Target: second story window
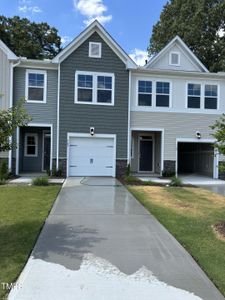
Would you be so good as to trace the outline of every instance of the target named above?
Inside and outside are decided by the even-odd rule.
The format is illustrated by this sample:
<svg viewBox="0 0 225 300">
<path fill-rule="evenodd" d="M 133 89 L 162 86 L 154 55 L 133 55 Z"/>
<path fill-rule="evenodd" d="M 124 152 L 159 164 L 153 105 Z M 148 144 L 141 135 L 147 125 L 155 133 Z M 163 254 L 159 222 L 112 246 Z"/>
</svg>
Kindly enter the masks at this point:
<svg viewBox="0 0 225 300">
<path fill-rule="evenodd" d="M 38 103 L 46 103 L 46 91 L 47 75 L 46 71 L 34 70 L 27 70 L 26 73 L 26 98 L 27 102 Z"/>
<path fill-rule="evenodd" d="M 187 103 L 187 107 L 190 108 L 200 108 L 201 104 L 201 85 L 199 84 L 195 84 L 189 83 L 188 86 L 188 93 L 187 98 L 188 96 Z"/>
<path fill-rule="evenodd" d="M 217 85 L 207 85 L 209 84 L 205 85 L 204 102 L 204 108 L 207 109 L 217 109 L 217 102 L 218 92 Z"/>
<path fill-rule="evenodd" d="M 99 73 L 91 72 L 77 71 L 75 75 L 75 103 L 86 104 L 110 105 L 114 105 L 114 74 L 108 73 Z"/>
<path fill-rule="evenodd" d="M 138 105 L 141 106 L 151 106 L 152 104 L 152 83 L 151 81 L 147 81 L 139 80 L 138 83 Z"/>
<path fill-rule="evenodd" d="M 156 82 L 156 107 L 169 107 L 170 105 L 170 83 L 168 82 Z"/>
</svg>

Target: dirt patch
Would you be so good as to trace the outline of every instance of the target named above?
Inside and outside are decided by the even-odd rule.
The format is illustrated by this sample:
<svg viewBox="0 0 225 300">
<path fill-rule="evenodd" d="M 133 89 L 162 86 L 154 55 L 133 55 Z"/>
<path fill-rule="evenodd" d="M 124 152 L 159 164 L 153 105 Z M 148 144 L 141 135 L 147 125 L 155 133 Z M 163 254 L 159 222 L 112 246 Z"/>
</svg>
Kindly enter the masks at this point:
<svg viewBox="0 0 225 300">
<path fill-rule="evenodd" d="M 214 225 L 212 225 L 213 230 L 217 237 L 222 240 L 225 241 L 225 221 L 222 221 Z"/>
</svg>

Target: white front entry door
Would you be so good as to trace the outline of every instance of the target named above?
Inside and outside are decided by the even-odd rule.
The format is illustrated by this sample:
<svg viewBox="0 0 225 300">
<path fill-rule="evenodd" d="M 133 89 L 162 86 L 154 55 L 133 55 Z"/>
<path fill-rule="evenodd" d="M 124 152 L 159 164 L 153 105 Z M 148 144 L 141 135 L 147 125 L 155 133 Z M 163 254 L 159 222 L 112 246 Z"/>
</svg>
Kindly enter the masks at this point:
<svg viewBox="0 0 225 300">
<path fill-rule="evenodd" d="M 69 169 L 69 176 L 115 176 L 115 148 L 114 138 L 89 137 L 70 137 L 69 142 L 69 161 L 68 165 Z"/>
</svg>

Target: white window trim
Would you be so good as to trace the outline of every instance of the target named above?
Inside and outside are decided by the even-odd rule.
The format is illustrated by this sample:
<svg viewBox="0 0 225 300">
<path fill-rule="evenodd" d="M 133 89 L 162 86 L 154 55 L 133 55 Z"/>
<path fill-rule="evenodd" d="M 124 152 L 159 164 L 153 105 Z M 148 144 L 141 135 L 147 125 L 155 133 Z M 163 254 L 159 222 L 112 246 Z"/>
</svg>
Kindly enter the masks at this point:
<svg viewBox="0 0 225 300">
<path fill-rule="evenodd" d="M 102 54 L 102 43 L 98 42 L 89 42 L 89 57 L 94 58 L 101 58 Z M 99 47 L 99 54 L 97 55 L 93 55 L 91 52 L 92 45 L 98 45 Z"/>
<path fill-rule="evenodd" d="M 169 65 L 176 66 L 180 66 L 180 52 L 175 51 L 171 51 L 169 57 Z M 178 55 L 178 63 L 176 64 L 172 63 L 172 54 L 174 54 Z"/>
<path fill-rule="evenodd" d="M 25 133 L 24 152 L 24 156 L 27 157 L 37 157 L 38 155 L 38 134 L 36 133 Z M 29 137 L 30 136 L 35 138 L 35 154 L 28 154 L 27 151 L 27 145 L 28 147 L 27 141 L 27 137 Z"/>
<path fill-rule="evenodd" d="M 152 109 L 157 110 L 162 109 L 167 111 L 168 109 L 172 108 L 172 82 L 171 80 L 156 78 L 158 79 L 152 79 L 145 77 L 138 77 L 136 80 L 136 107 L 141 108 L 144 110 L 149 111 L 154 110 Z M 138 93 L 139 95 L 138 88 L 138 82 L 141 81 L 151 81 L 152 83 L 152 105 L 150 106 L 139 106 L 138 101 Z M 168 82 L 170 86 L 169 95 L 169 106 L 156 106 L 156 82 Z"/>
<path fill-rule="evenodd" d="M 153 105 L 153 82 L 150 80 L 142 80 L 138 79 L 137 82 L 137 105 L 140 107 L 152 107 Z M 145 92 L 139 92 L 139 81 L 147 81 L 151 82 L 151 89 L 152 89 L 151 93 Z M 139 100 L 138 98 L 139 94 L 150 95 L 151 95 L 151 105 L 139 105 Z"/>
<path fill-rule="evenodd" d="M 74 103 L 77 104 L 95 105 L 114 106 L 114 102 L 115 86 L 115 75 L 112 73 L 106 73 L 94 72 L 80 71 L 76 71 L 75 74 L 75 88 Z M 110 103 L 105 103 L 97 102 L 97 90 L 98 92 L 97 83 L 97 76 L 104 76 L 111 77 L 112 79 L 112 102 Z M 89 75 L 93 76 L 92 97 L 92 102 L 78 101 L 78 79 L 78 75 Z"/>
<path fill-rule="evenodd" d="M 204 81 L 206 82 L 196 81 L 187 81 L 186 84 L 186 100 L 185 107 L 188 111 L 191 110 L 199 112 L 218 112 L 220 108 L 220 85 L 219 83 Z M 188 84 L 199 84 L 201 89 L 200 96 L 200 108 L 189 108 L 188 105 Z M 217 109 L 209 109 L 205 108 L 205 86 L 208 85 L 213 85 L 217 86 Z"/>
<path fill-rule="evenodd" d="M 25 98 L 27 103 L 46 103 L 47 101 L 47 71 L 43 70 L 31 69 L 27 69 L 26 72 L 26 76 L 25 93 Z M 44 86 L 43 99 L 42 101 L 36 100 L 29 100 L 28 98 L 29 92 L 28 94 L 29 82 L 29 74 L 43 74 L 44 76 Z"/>
</svg>

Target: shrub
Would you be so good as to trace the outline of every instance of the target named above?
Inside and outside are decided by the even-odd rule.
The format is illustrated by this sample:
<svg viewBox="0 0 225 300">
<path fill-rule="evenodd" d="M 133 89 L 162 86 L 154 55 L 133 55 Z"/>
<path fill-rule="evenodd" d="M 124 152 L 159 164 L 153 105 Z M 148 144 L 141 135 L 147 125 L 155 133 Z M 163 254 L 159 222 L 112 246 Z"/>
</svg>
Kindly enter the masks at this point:
<svg viewBox="0 0 225 300">
<path fill-rule="evenodd" d="M 126 177 L 130 176 L 130 164 L 128 164 L 126 168 L 126 169 L 125 173 Z"/>
<path fill-rule="evenodd" d="M 62 177 L 62 169 L 60 169 L 56 170 L 55 166 L 52 170 L 52 176 L 55 177 Z"/>
<path fill-rule="evenodd" d="M 4 185 L 6 183 L 5 179 L 0 179 L 0 185 Z"/>
<path fill-rule="evenodd" d="M 131 183 L 129 184 L 134 183 L 132 184 L 142 183 L 142 181 L 138 178 L 134 176 L 133 176 L 129 175 L 131 176 L 127 176 L 126 175 L 125 180 L 127 184 Z"/>
<path fill-rule="evenodd" d="M 1 181 L 4 180 L 8 179 L 9 174 L 8 171 L 7 161 L 5 160 L 3 160 L 2 164 L 1 162 L 0 171 L 0 179 Z"/>
<path fill-rule="evenodd" d="M 52 170 L 48 169 L 46 171 L 47 176 L 51 177 L 49 176 L 51 176 L 51 171 Z"/>
<path fill-rule="evenodd" d="M 174 177 L 175 176 L 175 172 L 174 171 L 164 170 L 163 169 L 162 176 L 165 177 Z"/>
<path fill-rule="evenodd" d="M 176 186 L 174 187 L 182 186 L 182 181 L 178 178 L 174 176 L 175 177 L 172 177 L 170 184 L 170 186 Z"/>
<path fill-rule="evenodd" d="M 34 178 L 32 181 L 32 185 L 39 186 L 46 186 L 50 183 L 49 182 L 47 177 L 36 177 L 38 178 Z"/>
</svg>

